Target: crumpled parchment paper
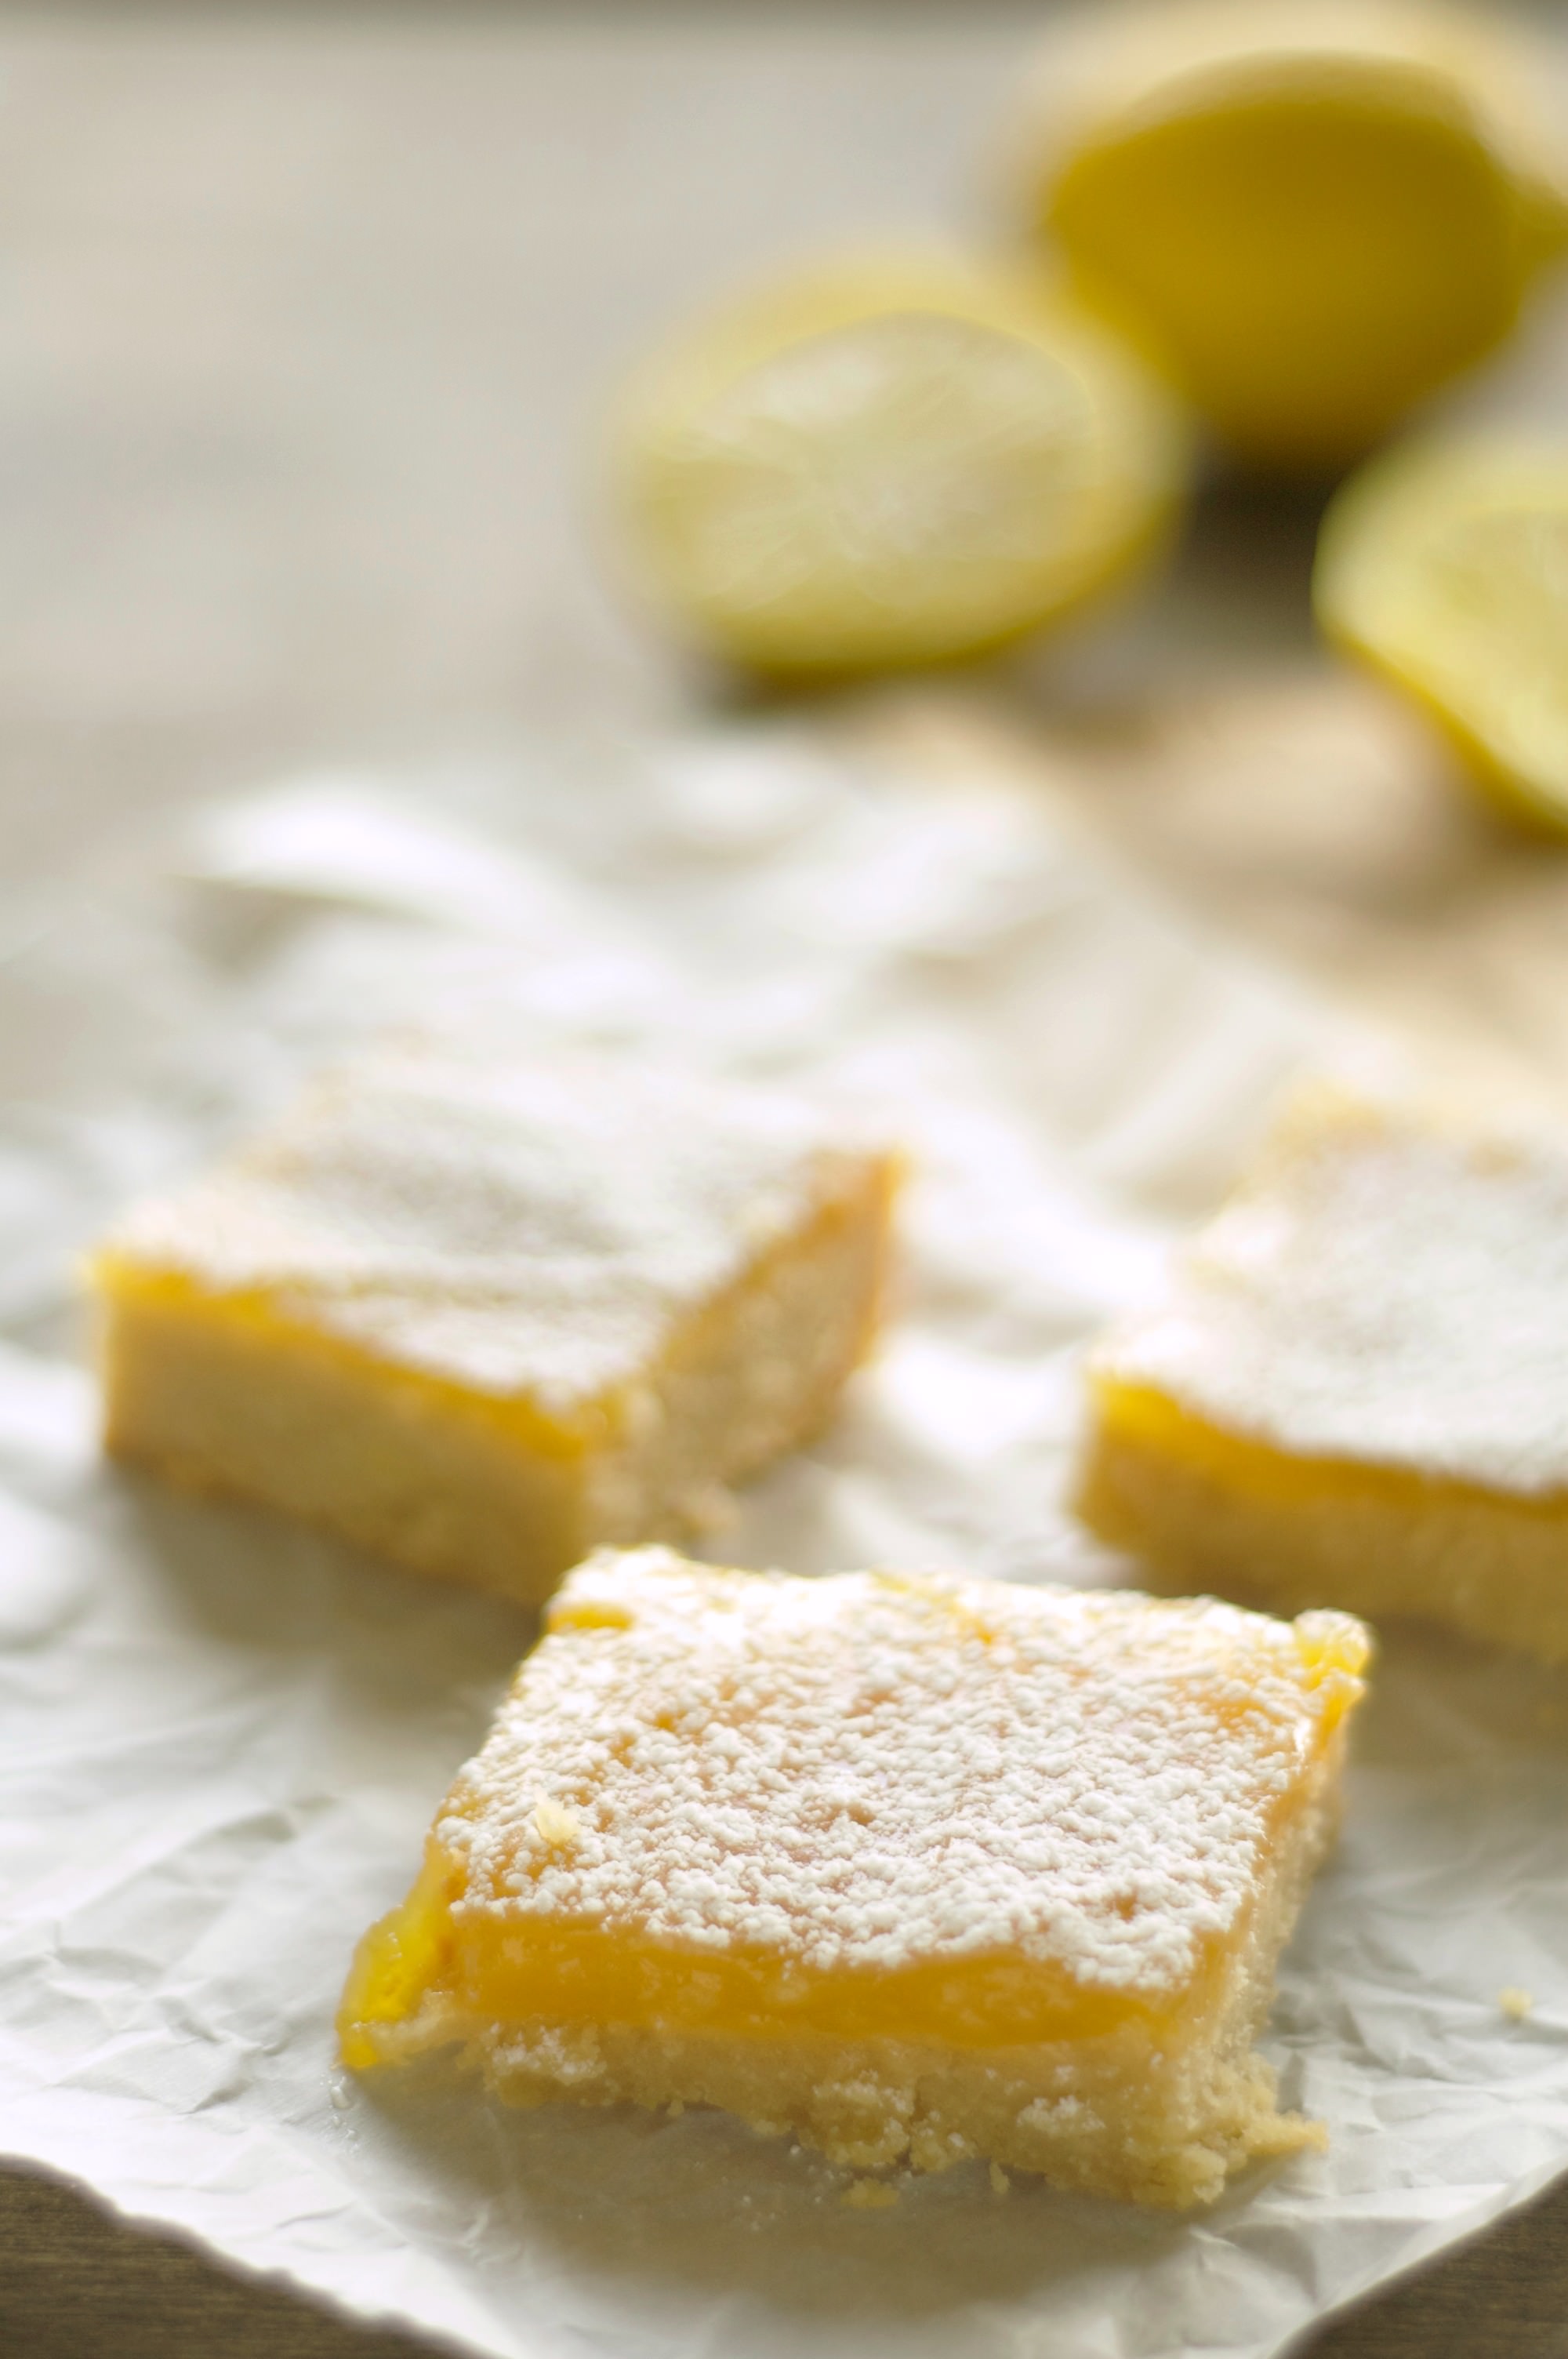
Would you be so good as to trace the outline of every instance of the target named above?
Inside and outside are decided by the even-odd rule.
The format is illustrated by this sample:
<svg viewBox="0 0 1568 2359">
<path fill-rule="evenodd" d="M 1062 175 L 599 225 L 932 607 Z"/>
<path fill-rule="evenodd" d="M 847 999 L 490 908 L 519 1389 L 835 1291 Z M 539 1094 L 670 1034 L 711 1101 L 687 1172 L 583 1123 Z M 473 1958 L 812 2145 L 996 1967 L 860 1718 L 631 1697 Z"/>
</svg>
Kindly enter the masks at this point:
<svg viewBox="0 0 1568 2359">
<path fill-rule="evenodd" d="M 1116 1576 L 1060 1511 L 1081 1340 L 1145 1289 L 1171 1238 L 1215 1201 L 1283 1081 L 1303 1062 L 1364 1052 L 1295 989 L 1197 936 L 1000 776 L 923 777 L 760 726 L 684 745 L 475 766 L 402 786 L 333 775 L 207 810 L 199 828 L 39 907 L 0 911 L 0 2148 L 77 2177 L 128 2212 L 180 2227 L 229 2258 L 506 2358 L 1071 2359 L 1273 2352 L 1324 2310 L 1497 2214 L 1568 2164 L 1568 1682 L 1436 1637 L 1391 1636 L 1355 1765 L 1346 1833 L 1287 1955 L 1271 2041 L 1288 2095 L 1329 2125 L 1329 2151 L 1240 2182 L 1213 2212 L 1184 2221 L 1060 2196 L 1022 2180 L 999 2199 L 979 2166 L 908 2186 L 892 2210 L 848 2209 L 841 2173 L 719 2116 L 502 2112 L 437 2068 L 385 2087 L 349 2082 L 334 2062 L 330 2017 L 354 1939 L 406 1887 L 430 1811 L 532 1633 L 521 1612 L 403 1576 L 256 1513 L 185 1500 L 100 1463 L 72 1263 L 126 1196 L 183 1170 L 283 1099 L 311 1064 L 389 1028 L 599 1039 L 841 1093 L 907 1143 L 914 1159 L 898 1320 L 827 1440 L 756 1485 L 716 1552 L 810 1572 L 869 1560 L 1086 1581 Z M 1526 2020 L 1504 2015 L 1502 1986 L 1533 1995 Z"/>
</svg>

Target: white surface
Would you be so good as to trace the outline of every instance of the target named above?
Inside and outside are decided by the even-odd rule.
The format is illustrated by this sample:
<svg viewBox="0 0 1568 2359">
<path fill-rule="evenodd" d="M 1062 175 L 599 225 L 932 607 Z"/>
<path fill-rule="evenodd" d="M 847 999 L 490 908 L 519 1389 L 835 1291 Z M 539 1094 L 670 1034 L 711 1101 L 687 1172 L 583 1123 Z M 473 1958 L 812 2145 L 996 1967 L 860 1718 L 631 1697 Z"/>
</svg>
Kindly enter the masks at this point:
<svg viewBox="0 0 1568 2359">
<path fill-rule="evenodd" d="M 1215 2212 L 1185 2223 L 1016 2188 L 1002 2200 L 970 2169 L 912 2188 L 892 2211 L 846 2210 L 834 2173 L 714 2116 L 503 2115 L 438 2072 L 386 2089 L 346 2084 L 333 2065 L 330 2018 L 353 1939 L 405 1886 L 427 1818 L 529 1635 L 519 1614 L 382 1570 L 256 1515 L 176 1499 L 97 1462 L 91 1383 L 65 1355 L 73 1254 L 124 1201 L 277 1103 L 316 1058 L 395 1024 L 655 1043 L 700 1065 L 824 1082 L 903 1132 L 916 1158 L 901 1319 L 828 1440 L 752 1491 L 720 1553 L 811 1571 L 866 1560 L 1053 1577 L 1104 1572 L 1057 1509 L 1081 1338 L 1146 1293 L 1167 1237 L 1217 1197 L 1282 1077 L 1327 1041 L 1318 1016 L 1138 898 L 1002 787 L 842 772 L 795 742 L 736 741 L 703 755 L 440 780 L 424 806 L 358 781 L 235 809 L 179 856 L 184 884 L 137 875 L 6 932 L 0 991 L 2 1310 L 15 1343 L 0 1354 L 0 1747 L 7 1804 L 0 1842 L 0 2137 L 9 2151 L 76 2174 L 130 2212 L 184 2226 L 232 2257 L 514 2359 L 988 2359 L 1270 2351 L 1334 2302 L 1493 2214 L 1568 2162 L 1568 1720 L 1560 1680 L 1436 1640 L 1391 1643 L 1364 1727 L 1346 1839 L 1290 1950 L 1272 2041 L 1290 2094 L 1328 2121 L 1330 2153 L 1238 2186 Z M 1522 2024 L 1499 2011 L 1499 1985 L 1535 1995 Z"/>
</svg>

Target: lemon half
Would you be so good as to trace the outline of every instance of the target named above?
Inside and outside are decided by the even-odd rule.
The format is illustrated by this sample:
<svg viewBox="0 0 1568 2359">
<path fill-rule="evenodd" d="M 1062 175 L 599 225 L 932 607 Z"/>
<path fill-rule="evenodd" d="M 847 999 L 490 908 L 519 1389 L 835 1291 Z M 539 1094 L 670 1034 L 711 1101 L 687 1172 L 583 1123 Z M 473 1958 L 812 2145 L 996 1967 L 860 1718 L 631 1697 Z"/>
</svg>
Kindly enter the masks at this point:
<svg viewBox="0 0 1568 2359">
<path fill-rule="evenodd" d="M 1084 294 L 1145 337 L 1225 441 L 1252 461 L 1312 470 L 1358 457 L 1415 403 L 1497 344 L 1513 325 L 1530 279 L 1563 242 L 1568 206 L 1551 127 L 1537 107 L 1537 60 L 1524 35 L 1440 6 L 1362 0 L 1173 0 L 1152 8 L 1103 9 L 1062 29 L 1041 60 L 1039 82 L 1014 139 L 1013 171 L 1032 228 L 1061 250 Z"/>
<path fill-rule="evenodd" d="M 1054 298 L 1033 275 L 932 256 L 897 256 L 836 264 L 775 285 L 709 320 L 646 367 L 629 390 L 615 429 L 611 487 L 624 538 L 643 582 L 709 651 L 771 674 L 820 674 L 921 665 L 988 650 L 1067 613 L 1135 568 L 1160 542 L 1186 487 L 1189 437 L 1174 402 L 1108 332 Z"/>
<path fill-rule="evenodd" d="M 1326 634 L 1421 701 L 1459 746 L 1478 782 L 1510 812 L 1568 832 L 1568 446 L 1489 440 L 1409 447 L 1365 468 L 1338 493 L 1324 520 L 1314 573 L 1314 603 Z"/>
</svg>

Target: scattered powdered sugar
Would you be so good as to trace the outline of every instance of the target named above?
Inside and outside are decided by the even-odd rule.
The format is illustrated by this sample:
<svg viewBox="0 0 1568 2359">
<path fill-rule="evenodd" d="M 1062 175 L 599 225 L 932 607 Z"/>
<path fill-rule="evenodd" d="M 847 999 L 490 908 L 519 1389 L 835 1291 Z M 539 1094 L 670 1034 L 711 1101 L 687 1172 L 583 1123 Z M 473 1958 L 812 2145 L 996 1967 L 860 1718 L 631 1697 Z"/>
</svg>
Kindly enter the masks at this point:
<svg viewBox="0 0 1568 2359">
<path fill-rule="evenodd" d="M 484 1749 L 458 1777 L 437 1833 L 464 1871 L 456 1912 L 589 1920 L 709 1951 L 743 1944 L 804 1967 L 889 1966 L 1017 1951 L 1108 1990 L 1152 1994 L 1180 1988 L 1256 1891 L 1280 1802 L 1296 1788 L 1366 1654 L 1361 1626 L 1343 1614 L 1313 1614 L 1295 1626 L 1216 1603 L 857 1571 L 813 1581 L 696 1565 L 662 1548 L 600 1552 L 570 1575 L 547 1614 L 547 1636 L 522 1668 Z M 537 1822 L 541 1791 L 574 1821 L 570 1850 L 553 1844 Z"/>
<path fill-rule="evenodd" d="M 573 1058 L 497 1065 L 410 1053 L 382 1055 L 323 1082 L 270 1134 L 181 1192 L 135 1210 L 109 1242 L 112 1249 L 228 1293 L 263 1289 L 280 1310 L 395 1361 L 495 1395 L 523 1395 L 557 1411 L 583 1403 L 644 1367 L 679 1317 L 700 1305 L 809 1213 L 847 1159 L 826 1146 L 823 1118 L 801 1103 L 638 1063 Z"/>
<path fill-rule="evenodd" d="M 1466 1131 L 1449 1117 L 1325 1088 L 1309 1093 L 1283 1120 L 1256 1174 L 1178 1264 L 1167 1300 L 1108 1338 L 1096 1364 L 1117 1379 L 1156 1387 L 1227 1429 L 1306 1455 L 1393 1464 L 1532 1495 L 1568 1488 L 1568 1139 L 1540 1127 Z"/>
</svg>

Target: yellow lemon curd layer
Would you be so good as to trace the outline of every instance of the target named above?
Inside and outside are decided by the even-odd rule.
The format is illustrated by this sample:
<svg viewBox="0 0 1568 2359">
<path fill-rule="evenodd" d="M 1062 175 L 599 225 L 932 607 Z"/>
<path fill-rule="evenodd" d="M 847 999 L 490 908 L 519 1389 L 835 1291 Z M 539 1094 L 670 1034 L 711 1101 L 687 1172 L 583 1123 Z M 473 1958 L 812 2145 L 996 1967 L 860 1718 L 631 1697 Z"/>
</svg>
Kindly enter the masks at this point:
<svg viewBox="0 0 1568 2359">
<path fill-rule="evenodd" d="M 1159 1389 L 1095 1372 L 1089 1381 L 1098 1418 L 1106 1434 L 1128 1439 L 1261 1503 L 1284 1507 L 1332 1499 L 1355 1499 L 1407 1508 L 1412 1515 L 1448 1506 L 1498 1506 L 1543 1525 L 1568 1525 L 1568 1492 L 1510 1495 L 1476 1482 L 1347 1458 L 1299 1452 L 1232 1431 L 1203 1417 Z"/>
<path fill-rule="evenodd" d="M 343 2060 L 357 2070 L 379 2060 L 378 2027 L 404 2024 L 427 2004 L 472 2027 L 525 2022 L 629 2024 L 750 2038 L 789 2038 L 810 2032 L 848 2039 L 883 2037 L 978 2048 L 1093 2038 L 1139 2014 L 1156 2021 L 1160 2011 L 1117 1993 L 1084 1991 L 1062 1970 L 1006 1956 L 885 1971 L 808 1969 L 768 1952 L 685 1951 L 588 1924 L 532 1926 L 514 1931 L 460 1924 L 453 1916 L 455 1864 L 434 1846 L 424 1875 L 406 1902 L 365 1936 L 345 1992 L 340 2021 Z"/>
<path fill-rule="evenodd" d="M 1096 1413 L 1074 1504 L 1098 1536 L 1136 1554 L 1161 1589 L 1220 1591 L 1283 1612 L 1330 1604 L 1379 1620 L 1390 1616 L 1443 1623 L 1487 1642 L 1518 1647 L 1547 1662 L 1568 1661 L 1568 1491 L 1514 1493 L 1468 1479 L 1391 1465 L 1300 1454 L 1225 1430 L 1157 1390 L 1099 1376 L 1094 1383 Z"/>
<path fill-rule="evenodd" d="M 524 1392 L 494 1394 L 354 1343 L 308 1314 L 297 1288 L 282 1297 L 265 1287 L 219 1289 L 179 1269 L 149 1266 L 107 1248 L 90 1259 L 86 1275 L 94 1292 L 104 1301 L 201 1321 L 220 1321 L 246 1339 L 260 1356 L 306 1351 L 362 1385 L 395 1392 L 436 1414 L 481 1421 L 527 1452 L 562 1461 L 576 1459 L 611 1437 L 624 1409 L 626 1386 L 555 1414 Z"/>
</svg>

